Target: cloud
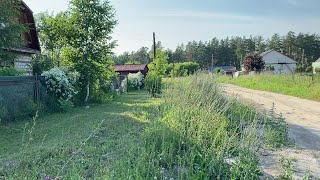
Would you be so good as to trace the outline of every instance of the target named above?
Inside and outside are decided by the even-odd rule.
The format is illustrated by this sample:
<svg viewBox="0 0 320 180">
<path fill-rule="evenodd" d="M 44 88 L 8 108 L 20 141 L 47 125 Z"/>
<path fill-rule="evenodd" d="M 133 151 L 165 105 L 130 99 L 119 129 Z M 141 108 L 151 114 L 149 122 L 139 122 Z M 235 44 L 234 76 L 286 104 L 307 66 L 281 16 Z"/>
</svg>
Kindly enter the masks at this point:
<svg viewBox="0 0 320 180">
<path fill-rule="evenodd" d="M 181 11 L 170 11 L 158 13 L 156 13 L 150 16 L 162 17 L 175 18 L 173 17 L 182 18 L 193 18 L 210 19 L 223 20 L 242 21 L 259 21 L 264 19 L 258 17 L 246 15 L 229 13 L 217 13 L 213 12 L 197 11 L 190 11 L 185 10 Z"/>
</svg>

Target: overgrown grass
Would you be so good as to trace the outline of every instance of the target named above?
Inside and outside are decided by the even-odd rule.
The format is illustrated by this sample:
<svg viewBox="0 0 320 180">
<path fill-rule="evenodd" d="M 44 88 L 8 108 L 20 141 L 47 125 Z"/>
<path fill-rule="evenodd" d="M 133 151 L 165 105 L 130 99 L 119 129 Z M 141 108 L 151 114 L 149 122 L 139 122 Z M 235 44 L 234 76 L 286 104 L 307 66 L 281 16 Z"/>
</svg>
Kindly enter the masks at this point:
<svg viewBox="0 0 320 180">
<path fill-rule="evenodd" d="M 205 75 L 179 79 L 166 80 L 167 85 L 162 98 L 163 102 L 158 111 L 159 116 L 143 133 L 143 143 L 138 147 L 134 147 L 130 150 L 134 153 L 118 164 L 116 170 L 115 179 L 258 179 L 261 173 L 259 166 L 259 149 L 267 147 L 280 147 L 287 143 L 287 129 L 283 119 L 274 119 L 263 116 L 250 107 L 245 106 L 237 102 L 226 99 L 220 94 L 219 89 L 213 78 Z M 268 135 L 268 131 L 272 132 L 272 136 Z"/>
<path fill-rule="evenodd" d="M 218 82 L 232 84 L 244 87 L 258 90 L 269 91 L 302 98 L 313 100 L 320 101 L 320 76 L 314 76 L 314 80 L 312 82 L 312 78 L 313 77 L 299 74 L 294 75 L 280 75 L 263 74 L 257 75 L 252 76 L 248 75 L 244 76 L 240 76 L 239 78 L 234 78 L 227 76 L 220 76 L 217 78 Z"/>
<path fill-rule="evenodd" d="M 287 140 L 286 127 L 282 119 L 270 118 L 261 115 L 252 108 L 241 104 L 235 101 L 224 98 L 213 78 L 207 75 L 198 75 L 193 77 L 174 79 L 170 82 L 166 81 L 166 88 L 161 98 L 157 99 L 150 98 L 145 91 L 130 93 L 108 104 L 93 107 L 85 110 L 79 108 L 72 112 L 41 117 L 26 125 L 22 122 L 13 123 L 6 126 L 0 126 L 0 175 L 8 179 L 38 179 L 49 178 L 72 179 L 183 179 L 258 179 L 261 174 L 259 166 L 259 150 L 263 148 L 274 148 L 284 146 Z M 270 131 L 272 135 L 268 135 Z"/>
</svg>

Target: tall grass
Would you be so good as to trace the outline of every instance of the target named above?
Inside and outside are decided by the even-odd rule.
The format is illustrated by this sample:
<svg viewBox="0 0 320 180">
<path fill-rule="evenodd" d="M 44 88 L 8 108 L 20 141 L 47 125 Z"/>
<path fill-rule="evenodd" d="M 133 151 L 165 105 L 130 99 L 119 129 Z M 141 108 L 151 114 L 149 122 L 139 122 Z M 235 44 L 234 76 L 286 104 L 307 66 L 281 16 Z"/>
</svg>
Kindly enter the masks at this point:
<svg viewBox="0 0 320 180">
<path fill-rule="evenodd" d="M 261 115 L 251 108 L 243 105 L 235 101 L 226 99 L 220 92 L 219 88 L 212 77 L 207 75 L 199 75 L 191 77 L 166 81 L 167 86 L 162 98 L 163 103 L 156 112 L 158 119 L 155 119 L 151 124 L 143 133 L 143 141 L 136 146 L 131 146 L 129 156 L 124 158 L 116 164 L 113 175 L 113 179 L 231 179 L 258 179 L 261 174 L 259 166 L 259 149 L 267 147 L 278 147 L 286 144 L 287 138 L 286 125 L 282 119 L 270 118 Z"/>
<path fill-rule="evenodd" d="M 253 89 L 268 91 L 304 98 L 312 100 L 320 101 L 320 76 L 315 75 L 314 77 L 300 74 L 292 75 L 280 75 L 264 74 L 259 75 L 249 76 L 241 76 L 238 78 L 233 78 L 226 76 L 219 76 L 218 79 L 219 82 L 232 84 Z"/>
</svg>

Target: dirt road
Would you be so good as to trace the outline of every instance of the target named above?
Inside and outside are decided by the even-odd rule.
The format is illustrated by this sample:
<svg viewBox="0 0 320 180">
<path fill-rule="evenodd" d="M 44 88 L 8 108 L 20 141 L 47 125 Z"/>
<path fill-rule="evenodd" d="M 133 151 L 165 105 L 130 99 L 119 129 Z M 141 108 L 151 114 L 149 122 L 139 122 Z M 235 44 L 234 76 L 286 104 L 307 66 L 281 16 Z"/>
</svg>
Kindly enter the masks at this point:
<svg viewBox="0 0 320 180">
<path fill-rule="evenodd" d="M 288 148 L 278 152 L 273 152 L 269 154 L 270 158 L 268 159 L 277 158 L 282 154 L 288 155 L 297 160 L 295 164 L 298 169 L 309 171 L 316 177 L 320 177 L 320 102 L 317 102 L 290 96 L 268 92 L 253 90 L 232 85 L 223 84 L 222 88 L 224 92 L 231 96 L 239 99 L 240 101 L 249 103 L 256 107 L 259 111 L 265 112 L 270 110 L 274 103 L 275 113 L 283 115 L 287 122 L 289 127 L 289 136 L 300 149 L 292 149 Z M 278 173 L 276 169 L 273 169 L 275 164 L 270 163 L 270 174 L 274 175 Z M 300 179 L 301 175 L 297 175 L 296 178 Z M 269 166 L 267 162 L 265 166 Z"/>
</svg>

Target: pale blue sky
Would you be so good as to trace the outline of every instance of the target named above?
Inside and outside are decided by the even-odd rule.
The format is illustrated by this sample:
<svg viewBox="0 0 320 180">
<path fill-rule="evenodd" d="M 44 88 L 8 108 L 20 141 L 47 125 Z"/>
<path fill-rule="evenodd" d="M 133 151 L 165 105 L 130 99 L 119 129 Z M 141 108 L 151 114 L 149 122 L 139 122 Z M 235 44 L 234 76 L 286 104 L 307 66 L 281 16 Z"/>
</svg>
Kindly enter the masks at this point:
<svg viewBox="0 0 320 180">
<path fill-rule="evenodd" d="M 180 43 L 185 43 L 191 40 L 199 40 L 206 41 L 212 39 L 213 37 L 224 38 L 228 36 L 239 36 L 260 35 L 268 37 L 275 33 L 285 34 L 289 31 L 316 33 L 320 34 L 320 0 L 270 0 L 266 1 L 258 0 L 188 0 L 111 0 L 111 4 L 115 7 L 119 23 L 114 32 L 113 38 L 118 41 L 118 47 L 114 50 L 118 54 L 127 51 L 136 50 L 143 46 L 151 47 L 152 41 L 152 32 L 156 32 L 157 40 L 160 40 L 165 47 L 173 49 Z M 68 0 L 45 0 L 24 0 L 36 14 L 43 11 L 56 12 L 65 10 L 68 6 Z"/>
</svg>

